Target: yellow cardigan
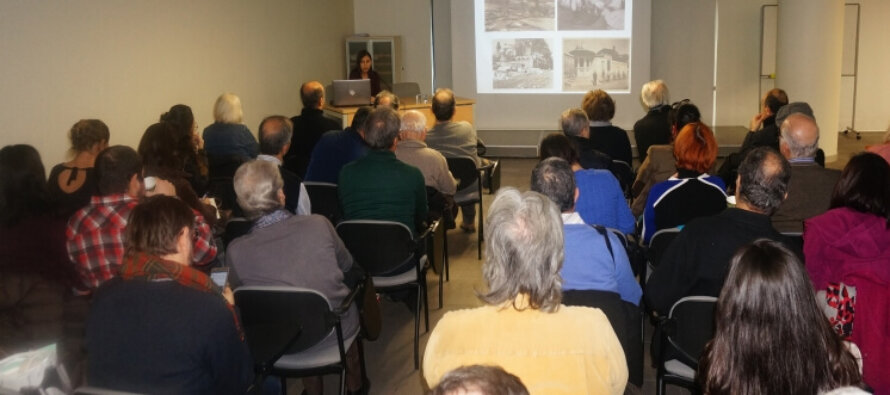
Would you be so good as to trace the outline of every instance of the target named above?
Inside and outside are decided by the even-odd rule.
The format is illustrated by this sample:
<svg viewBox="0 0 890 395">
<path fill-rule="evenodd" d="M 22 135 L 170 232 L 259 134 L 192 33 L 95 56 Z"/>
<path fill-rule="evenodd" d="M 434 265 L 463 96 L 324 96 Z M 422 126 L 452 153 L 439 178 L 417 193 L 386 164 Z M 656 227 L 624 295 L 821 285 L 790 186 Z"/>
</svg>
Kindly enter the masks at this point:
<svg viewBox="0 0 890 395">
<path fill-rule="evenodd" d="M 553 314 L 531 309 L 517 310 L 509 303 L 502 306 L 489 306 L 446 313 L 431 333 L 423 359 L 423 375 L 431 389 L 446 373 L 460 366 L 477 364 L 501 366 L 505 370 L 519 377 L 532 394 L 622 394 L 628 378 L 624 352 L 608 320 L 601 310 L 586 307 L 562 306 Z M 516 300 L 521 303 L 521 296 Z"/>
</svg>

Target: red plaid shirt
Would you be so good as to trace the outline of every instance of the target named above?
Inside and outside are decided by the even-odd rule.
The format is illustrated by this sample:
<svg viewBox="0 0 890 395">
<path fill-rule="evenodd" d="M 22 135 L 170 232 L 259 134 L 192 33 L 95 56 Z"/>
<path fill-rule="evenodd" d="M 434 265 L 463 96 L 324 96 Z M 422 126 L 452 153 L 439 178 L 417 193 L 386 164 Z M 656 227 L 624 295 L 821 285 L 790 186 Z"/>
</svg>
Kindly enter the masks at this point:
<svg viewBox="0 0 890 395">
<path fill-rule="evenodd" d="M 193 234 L 193 252 L 192 263 L 196 266 L 202 266 L 211 263 L 217 254 L 217 247 L 214 241 L 212 230 L 203 217 L 198 211 L 193 209 L 195 216 L 195 228 Z"/>
<path fill-rule="evenodd" d="M 126 194 L 115 194 L 104 196 L 93 196 L 89 205 L 76 212 L 69 220 L 67 230 L 67 247 L 70 260 L 74 263 L 84 285 L 91 289 L 95 289 L 104 282 L 116 276 L 124 254 L 124 232 L 130 212 L 138 203 L 137 199 Z"/>
</svg>

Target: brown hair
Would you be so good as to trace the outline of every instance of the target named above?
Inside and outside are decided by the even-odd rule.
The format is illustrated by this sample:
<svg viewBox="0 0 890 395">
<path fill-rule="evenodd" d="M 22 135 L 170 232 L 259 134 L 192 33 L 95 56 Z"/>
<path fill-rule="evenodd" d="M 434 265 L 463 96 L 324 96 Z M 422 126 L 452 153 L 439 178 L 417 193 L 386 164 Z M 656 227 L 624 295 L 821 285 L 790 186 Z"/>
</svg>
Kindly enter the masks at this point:
<svg viewBox="0 0 890 395">
<path fill-rule="evenodd" d="M 691 170 L 700 173 L 705 173 L 709 171 L 715 162 L 718 150 L 718 146 L 712 131 L 705 125 L 699 122 L 693 122 L 683 127 L 676 137 L 673 150 L 676 161 L 676 168 Z"/>
<path fill-rule="evenodd" d="M 76 153 L 89 150 L 96 144 L 103 142 L 108 142 L 110 138 L 110 134 L 108 126 L 102 121 L 97 119 L 82 119 L 73 125 L 69 132 L 69 138 L 71 145 L 71 150 Z"/>
<path fill-rule="evenodd" d="M 132 210 L 126 228 L 126 246 L 128 253 L 137 252 L 160 256 L 177 253 L 177 239 L 184 227 L 193 229 L 195 222 L 195 217 L 191 209 L 182 201 L 174 197 L 159 195 L 145 199 Z"/>
<path fill-rule="evenodd" d="M 604 91 L 600 89 L 596 89 L 587 93 L 583 99 L 582 106 L 588 117 L 592 121 L 609 121 L 614 117 L 615 111 L 615 104 L 613 99 Z"/>
</svg>

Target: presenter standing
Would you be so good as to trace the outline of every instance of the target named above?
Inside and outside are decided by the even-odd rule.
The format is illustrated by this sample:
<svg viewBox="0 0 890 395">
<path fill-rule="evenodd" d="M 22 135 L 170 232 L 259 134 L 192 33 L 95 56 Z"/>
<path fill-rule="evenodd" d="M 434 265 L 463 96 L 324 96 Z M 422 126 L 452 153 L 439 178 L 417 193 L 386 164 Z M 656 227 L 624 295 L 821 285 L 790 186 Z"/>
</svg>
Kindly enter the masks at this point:
<svg viewBox="0 0 890 395">
<path fill-rule="evenodd" d="M 371 95 L 376 96 L 381 90 L 381 80 L 379 74 L 374 71 L 372 67 L 373 59 L 370 53 L 366 50 L 362 50 L 357 53 L 355 67 L 350 71 L 349 78 L 351 80 L 369 79 L 371 83 Z"/>
</svg>

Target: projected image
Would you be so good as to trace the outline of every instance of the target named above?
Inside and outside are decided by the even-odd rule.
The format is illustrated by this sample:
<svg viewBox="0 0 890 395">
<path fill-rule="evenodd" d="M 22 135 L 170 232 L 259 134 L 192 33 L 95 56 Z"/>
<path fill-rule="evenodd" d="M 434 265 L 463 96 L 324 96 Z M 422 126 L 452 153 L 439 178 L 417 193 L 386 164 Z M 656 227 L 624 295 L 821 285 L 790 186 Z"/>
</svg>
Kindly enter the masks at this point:
<svg viewBox="0 0 890 395">
<path fill-rule="evenodd" d="M 492 68 L 493 78 L 492 85 L 494 89 L 532 89 L 553 88 L 553 60 L 550 41 L 543 39 L 507 39 L 503 40 L 492 40 Z"/>
<path fill-rule="evenodd" d="M 550 0 L 485 0 L 485 31 L 554 31 L 555 23 L 554 2 Z"/>
<path fill-rule="evenodd" d="M 625 27 L 625 0 L 558 0 L 558 30 L 623 30 Z"/>
<path fill-rule="evenodd" d="M 618 39 L 564 39 L 563 44 L 563 92 L 589 91 L 596 88 L 612 91 L 629 91 L 629 39 L 620 38 Z"/>
</svg>

